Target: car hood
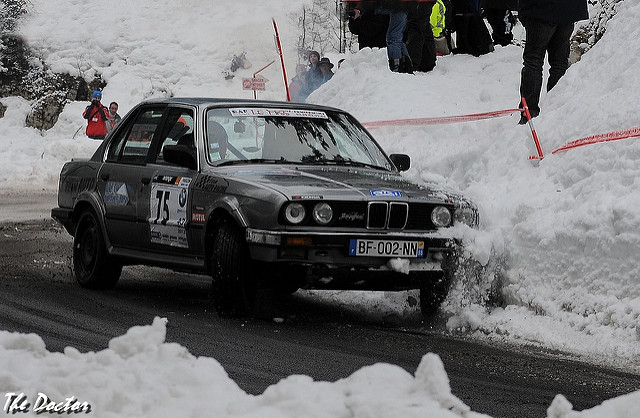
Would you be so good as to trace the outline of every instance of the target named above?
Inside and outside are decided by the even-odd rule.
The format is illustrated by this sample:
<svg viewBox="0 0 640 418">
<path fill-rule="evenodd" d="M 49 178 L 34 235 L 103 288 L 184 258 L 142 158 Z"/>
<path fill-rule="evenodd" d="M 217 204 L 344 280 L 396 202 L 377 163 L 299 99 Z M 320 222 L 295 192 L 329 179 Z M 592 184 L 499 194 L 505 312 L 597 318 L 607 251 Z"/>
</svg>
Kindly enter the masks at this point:
<svg viewBox="0 0 640 418">
<path fill-rule="evenodd" d="M 398 173 L 372 169 L 336 167 L 308 168 L 279 168 L 262 166 L 253 168 L 235 168 L 227 172 L 228 179 L 263 187 L 280 193 L 289 199 L 329 199 L 366 200 L 379 198 L 384 199 L 413 200 L 417 199 L 423 201 L 441 202 L 445 201 L 450 202 L 457 200 L 449 193 L 437 188 L 415 183 L 404 178 Z"/>
</svg>

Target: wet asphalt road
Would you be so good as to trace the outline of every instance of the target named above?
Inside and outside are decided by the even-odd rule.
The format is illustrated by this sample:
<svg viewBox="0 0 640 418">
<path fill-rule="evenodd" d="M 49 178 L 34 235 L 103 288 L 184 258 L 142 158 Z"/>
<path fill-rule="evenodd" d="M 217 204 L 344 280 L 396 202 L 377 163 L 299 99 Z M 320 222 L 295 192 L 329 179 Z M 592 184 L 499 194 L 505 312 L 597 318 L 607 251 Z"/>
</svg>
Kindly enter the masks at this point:
<svg viewBox="0 0 640 418">
<path fill-rule="evenodd" d="M 208 303 L 210 281 L 208 277 L 184 274 L 156 268 L 126 267 L 119 283 L 114 290 L 99 292 L 83 289 L 75 284 L 71 267 L 71 237 L 49 218 L 35 221 L 0 223 L 0 330 L 39 333 L 50 351 L 61 351 L 68 345 L 85 352 L 105 349 L 110 339 L 123 334 L 132 326 L 151 323 L 155 316 L 168 318 L 167 341 L 182 344 L 194 355 L 212 357 L 219 361 L 234 381 L 248 393 L 260 394 L 269 386 L 292 374 L 309 375 L 315 380 L 332 381 L 346 377 L 362 367 L 380 362 L 394 364 L 414 373 L 423 355 L 431 351 L 440 355 L 450 380 L 452 392 L 475 411 L 498 417 L 543 417 L 556 394 L 562 394 L 579 410 L 588 409 L 608 399 L 640 389 L 640 376 L 568 360 L 541 351 L 492 346 L 446 335 L 441 331 L 443 318 L 426 325 L 415 319 L 402 324 L 297 294 L 277 297 L 275 306 L 264 307 L 259 318 L 250 320 L 222 319 L 213 312 Z M 283 322 L 274 321 L 273 317 L 284 318 Z"/>
</svg>

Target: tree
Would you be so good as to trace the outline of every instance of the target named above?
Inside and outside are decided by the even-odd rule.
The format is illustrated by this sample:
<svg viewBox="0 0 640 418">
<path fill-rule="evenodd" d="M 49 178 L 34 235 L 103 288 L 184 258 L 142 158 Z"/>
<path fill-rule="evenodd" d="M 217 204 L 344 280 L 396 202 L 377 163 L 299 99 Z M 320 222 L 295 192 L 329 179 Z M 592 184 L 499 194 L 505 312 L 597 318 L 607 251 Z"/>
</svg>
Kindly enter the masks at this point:
<svg viewBox="0 0 640 418">
<path fill-rule="evenodd" d="M 344 53 L 347 47 L 351 45 L 349 41 L 351 34 L 347 32 L 346 25 L 346 19 L 344 19 L 345 9 L 343 2 L 340 0 L 313 0 L 310 6 L 304 5 L 301 12 L 296 12 L 294 19 L 297 23 L 300 33 L 297 46 L 299 61 L 306 61 L 308 52 L 312 50 L 318 51 L 322 56 L 331 51 L 333 52 Z"/>
</svg>

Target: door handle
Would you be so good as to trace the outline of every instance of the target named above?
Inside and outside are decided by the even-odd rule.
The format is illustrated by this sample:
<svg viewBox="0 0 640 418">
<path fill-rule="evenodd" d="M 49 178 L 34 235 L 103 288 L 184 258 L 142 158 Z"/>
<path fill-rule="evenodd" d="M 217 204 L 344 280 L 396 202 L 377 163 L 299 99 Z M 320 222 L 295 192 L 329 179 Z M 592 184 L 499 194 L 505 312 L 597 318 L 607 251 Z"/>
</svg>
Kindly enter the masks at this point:
<svg viewBox="0 0 640 418">
<path fill-rule="evenodd" d="M 151 181 L 151 178 L 149 177 L 143 177 L 141 180 L 141 181 L 144 185 L 148 185 Z"/>
</svg>

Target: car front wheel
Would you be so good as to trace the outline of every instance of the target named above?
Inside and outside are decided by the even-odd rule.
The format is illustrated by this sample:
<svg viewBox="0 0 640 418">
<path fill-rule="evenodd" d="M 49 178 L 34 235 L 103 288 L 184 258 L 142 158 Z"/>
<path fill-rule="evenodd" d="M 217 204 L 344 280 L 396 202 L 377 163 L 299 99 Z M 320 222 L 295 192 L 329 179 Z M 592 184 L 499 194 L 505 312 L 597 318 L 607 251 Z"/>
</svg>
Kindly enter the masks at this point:
<svg viewBox="0 0 640 418">
<path fill-rule="evenodd" d="M 449 293 L 450 287 L 457 269 L 456 254 L 449 254 L 446 258 L 442 265 L 443 269 L 443 273 L 442 277 L 421 286 L 420 291 L 420 307 L 423 318 L 427 319 L 436 314 Z"/>
<path fill-rule="evenodd" d="M 103 233 L 98 222 L 98 218 L 92 210 L 87 210 L 81 214 L 74 237 L 73 248 L 73 255 L 74 271 L 76 279 L 82 287 L 93 289 L 109 289 L 115 286 L 120 276 L 122 269 L 122 264 L 112 259 L 107 253 Z"/>
<path fill-rule="evenodd" d="M 213 277 L 212 281 L 213 289 L 213 302 L 216 310 L 220 316 L 241 317 L 252 316 L 255 308 L 257 289 L 257 281 L 246 243 L 241 229 L 230 221 L 222 221 L 219 226 L 215 237 L 213 249 Z"/>
</svg>

